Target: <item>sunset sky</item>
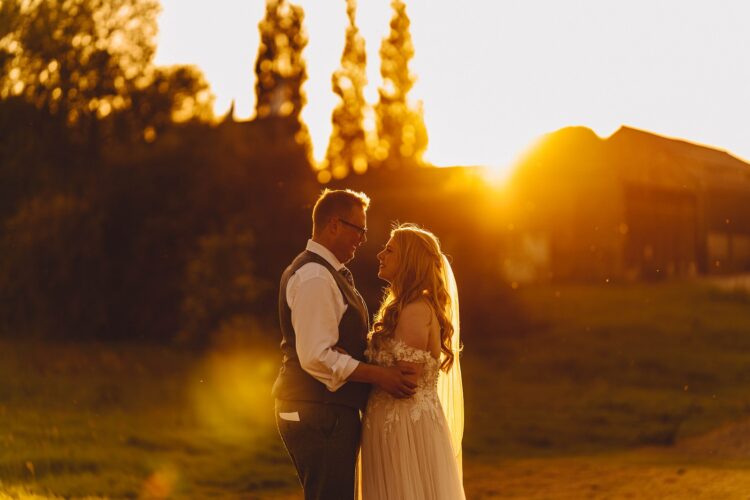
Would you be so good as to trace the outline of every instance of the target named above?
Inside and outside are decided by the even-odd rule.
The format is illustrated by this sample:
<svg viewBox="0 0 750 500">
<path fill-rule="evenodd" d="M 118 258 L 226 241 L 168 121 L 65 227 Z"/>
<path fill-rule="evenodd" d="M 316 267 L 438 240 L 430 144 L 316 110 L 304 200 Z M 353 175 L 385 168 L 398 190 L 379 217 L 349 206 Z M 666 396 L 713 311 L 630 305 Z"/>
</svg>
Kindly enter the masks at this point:
<svg viewBox="0 0 750 500">
<path fill-rule="evenodd" d="M 406 0 L 416 54 L 411 67 L 418 79 L 411 98 L 423 100 L 429 143 L 426 159 L 440 165 L 483 165 L 502 173 L 535 137 L 568 125 L 584 125 L 606 138 L 622 124 L 717 147 L 750 160 L 750 2 L 743 0 L 702 1 L 694 0 L 570 0 Z M 257 25 L 264 13 L 264 0 L 213 0 L 210 4 L 202 0 L 163 0 L 156 64 L 195 64 L 203 70 L 216 96 L 216 114 L 224 114 L 234 98 L 237 118 L 251 118 L 254 107 L 254 65 L 259 39 Z M 305 11 L 309 43 L 305 51 L 309 78 L 304 87 L 309 101 L 302 115 L 311 130 L 317 160 L 324 154 L 331 128 L 330 117 L 337 98 L 331 91 L 330 75 L 338 67 L 345 37 L 345 0 L 299 0 Z M 356 19 L 367 44 L 369 84 L 365 96 L 374 104 L 380 80 L 378 50 L 391 16 L 389 0 L 362 0 Z"/>
</svg>

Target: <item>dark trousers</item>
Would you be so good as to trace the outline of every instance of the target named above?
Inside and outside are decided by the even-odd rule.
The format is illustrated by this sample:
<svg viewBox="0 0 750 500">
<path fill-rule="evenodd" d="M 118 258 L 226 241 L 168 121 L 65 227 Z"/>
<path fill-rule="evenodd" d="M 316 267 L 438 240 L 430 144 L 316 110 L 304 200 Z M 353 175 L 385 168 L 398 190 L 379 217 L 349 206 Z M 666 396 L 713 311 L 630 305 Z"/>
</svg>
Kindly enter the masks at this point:
<svg viewBox="0 0 750 500">
<path fill-rule="evenodd" d="M 361 432 L 361 424 L 359 410 L 345 406 L 317 403 L 276 400 L 276 421 L 280 435 L 296 469 L 306 500 L 353 500 L 355 496 L 355 472 Z M 280 413 L 292 414 L 284 418 L 280 417 Z M 300 421 L 294 421 L 297 415 Z"/>
</svg>

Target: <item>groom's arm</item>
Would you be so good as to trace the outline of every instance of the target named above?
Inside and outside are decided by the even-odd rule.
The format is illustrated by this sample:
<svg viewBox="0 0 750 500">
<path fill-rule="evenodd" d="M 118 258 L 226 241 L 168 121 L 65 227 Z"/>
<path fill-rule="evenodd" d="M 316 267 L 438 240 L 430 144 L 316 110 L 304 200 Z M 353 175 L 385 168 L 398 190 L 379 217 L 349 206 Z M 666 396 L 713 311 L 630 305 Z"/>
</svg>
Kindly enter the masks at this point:
<svg viewBox="0 0 750 500">
<path fill-rule="evenodd" d="M 412 383 L 413 369 L 394 367 L 387 368 L 358 361 L 335 347 L 339 339 L 338 326 L 346 306 L 338 288 L 329 273 L 323 266 L 313 263 L 301 267 L 289 282 L 287 288 L 287 300 L 292 312 L 292 322 L 296 338 L 296 350 L 301 367 L 309 374 L 324 384 L 332 392 L 336 391 L 348 381 L 361 382 L 377 385 L 395 397 L 407 397 L 413 395 L 416 384 Z"/>
<path fill-rule="evenodd" d="M 351 374 L 357 367 L 359 362 L 346 353 L 337 352 L 334 348 L 339 339 L 338 326 L 346 307 L 340 292 L 329 272 L 322 266 L 316 263 L 311 263 L 300 268 L 287 286 L 287 302 L 291 309 L 291 317 L 296 339 L 296 351 L 301 366 L 306 372 L 326 386 L 329 391 L 335 391 L 345 384 Z"/>
<path fill-rule="evenodd" d="M 417 378 L 421 370 L 421 366 L 409 366 L 398 363 L 398 366 L 392 367 L 382 367 L 377 365 L 365 363 L 360 361 L 358 365 L 348 378 L 348 381 L 368 383 L 378 386 L 396 398 L 403 398 L 412 396 L 415 392 Z M 345 350 L 339 347 L 333 347 L 337 352 L 347 354 Z"/>
</svg>

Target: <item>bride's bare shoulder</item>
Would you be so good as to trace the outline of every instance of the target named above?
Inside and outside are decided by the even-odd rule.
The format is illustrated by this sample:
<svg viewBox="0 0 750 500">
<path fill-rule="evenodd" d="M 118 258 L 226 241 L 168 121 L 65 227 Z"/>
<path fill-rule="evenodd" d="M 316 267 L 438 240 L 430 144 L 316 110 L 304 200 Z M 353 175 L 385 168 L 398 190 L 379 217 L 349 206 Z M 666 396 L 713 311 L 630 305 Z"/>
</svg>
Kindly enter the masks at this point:
<svg viewBox="0 0 750 500">
<path fill-rule="evenodd" d="M 407 320 L 428 325 L 432 317 L 432 308 L 426 299 L 418 299 L 409 303 L 404 306 L 399 317 L 400 320 Z"/>
<path fill-rule="evenodd" d="M 400 313 L 395 333 L 397 338 L 402 340 L 409 345 L 421 349 L 426 349 L 428 341 L 430 325 L 432 321 L 432 310 L 429 304 L 424 300 L 416 300 L 405 305 Z"/>
</svg>

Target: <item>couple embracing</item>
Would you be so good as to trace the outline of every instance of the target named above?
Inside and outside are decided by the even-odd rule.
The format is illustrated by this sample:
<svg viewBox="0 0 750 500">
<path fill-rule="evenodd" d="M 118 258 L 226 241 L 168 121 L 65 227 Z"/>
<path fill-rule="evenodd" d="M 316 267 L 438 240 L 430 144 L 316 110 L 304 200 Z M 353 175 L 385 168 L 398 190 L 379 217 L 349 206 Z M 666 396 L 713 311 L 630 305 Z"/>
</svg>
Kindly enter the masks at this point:
<svg viewBox="0 0 750 500">
<path fill-rule="evenodd" d="M 278 307 L 282 337 L 282 367 L 273 388 L 277 426 L 304 490 L 305 499 L 348 500 L 357 496 L 364 500 L 464 499 L 461 466 L 461 441 L 463 430 L 463 402 L 459 357 L 458 297 L 453 273 L 435 235 L 410 223 L 397 226 L 378 257 L 378 276 L 389 283 L 372 326 L 366 304 L 355 287 L 351 272 L 345 267 L 367 236 L 366 212 L 370 201 L 366 195 L 348 190 L 325 190 L 314 205 L 312 237 L 306 247 L 282 273 Z"/>
</svg>

